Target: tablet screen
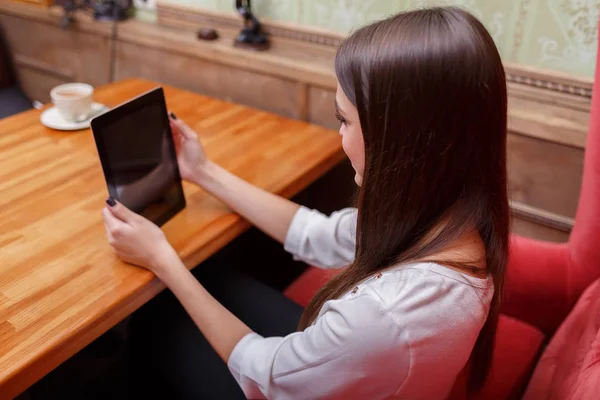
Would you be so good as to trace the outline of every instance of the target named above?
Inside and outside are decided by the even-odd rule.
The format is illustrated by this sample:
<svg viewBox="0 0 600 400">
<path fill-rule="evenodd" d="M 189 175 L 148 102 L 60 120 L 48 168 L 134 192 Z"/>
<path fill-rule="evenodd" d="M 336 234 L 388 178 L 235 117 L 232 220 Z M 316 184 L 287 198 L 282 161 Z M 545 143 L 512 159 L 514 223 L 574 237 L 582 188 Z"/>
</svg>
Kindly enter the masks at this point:
<svg viewBox="0 0 600 400">
<path fill-rule="evenodd" d="M 160 225 L 170 218 L 185 205 L 172 137 L 170 129 L 162 90 L 158 89 L 161 96 L 156 96 L 157 90 L 149 93 L 94 119 L 92 125 L 110 194 L 127 207 Z"/>
</svg>

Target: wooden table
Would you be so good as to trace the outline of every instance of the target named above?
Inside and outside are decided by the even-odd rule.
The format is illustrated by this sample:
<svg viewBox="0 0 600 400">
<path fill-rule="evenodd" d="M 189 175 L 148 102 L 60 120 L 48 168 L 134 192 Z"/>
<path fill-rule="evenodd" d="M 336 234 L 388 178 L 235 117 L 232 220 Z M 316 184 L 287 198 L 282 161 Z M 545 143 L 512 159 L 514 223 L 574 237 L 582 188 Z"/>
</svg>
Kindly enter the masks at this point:
<svg viewBox="0 0 600 400">
<path fill-rule="evenodd" d="M 108 195 L 91 131 L 61 132 L 45 128 L 39 121 L 41 111 L 33 110 L 0 121 L 0 398 L 13 398 L 161 291 L 164 286 L 149 272 L 118 261 L 107 244 L 100 212 Z M 300 191 L 344 158 L 337 132 L 234 104 L 228 103 L 166 86 L 165 90 L 168 107 L 197 130 L 210 158 L 241 177 L 264 189 L 289 197 Z M 184 184 L 188 207 L 163 227 L 168 238 L 190 269 L 217 251 L 249 227 L 248 223 L 202 190 L 189 184 Z M 154 87 L 155 83 L 139 80 L 127 80 L 97 89 L 95 99 L 109 106 L 114 106 Z"/>
</svg>

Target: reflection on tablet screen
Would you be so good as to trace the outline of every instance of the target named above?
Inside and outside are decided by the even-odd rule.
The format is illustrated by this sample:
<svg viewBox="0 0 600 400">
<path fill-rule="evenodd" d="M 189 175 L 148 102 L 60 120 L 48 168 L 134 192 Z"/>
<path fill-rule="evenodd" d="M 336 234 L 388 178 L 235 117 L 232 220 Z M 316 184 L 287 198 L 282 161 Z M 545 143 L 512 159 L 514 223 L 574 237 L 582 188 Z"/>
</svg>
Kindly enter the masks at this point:
<svg viewBox="0 0 600 400">
<path fill-rule="evenodd" d="M 106 156 L 109 168 L 112 173 L 112 183 L 120 201 L 129 208 L 151 220 L 155 221 L 177 202 L 180 197 L 180 185 L 173 160 L 170 155 L 171 149 L 170 131 L 165 126 L 165 113 L 160 105 L 150 104 L 135 110 L 103 127 L 102 138 L 106 151 Z"/>
</svg>

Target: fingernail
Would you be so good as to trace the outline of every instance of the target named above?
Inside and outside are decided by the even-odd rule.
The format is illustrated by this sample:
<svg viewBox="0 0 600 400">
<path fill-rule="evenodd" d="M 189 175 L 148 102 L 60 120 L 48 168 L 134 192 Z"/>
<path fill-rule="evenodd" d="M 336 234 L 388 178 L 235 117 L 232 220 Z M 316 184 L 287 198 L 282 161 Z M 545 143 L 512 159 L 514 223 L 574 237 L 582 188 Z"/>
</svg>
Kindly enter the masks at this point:
<svg viewBox="0 0 600 400">
<path fill-rule="evenodd" d="M 172 112 L 169 113 L 169 114 L 172 119 L 177 120 L 177 119 L 176 115 Z"/>
<path fill-rule="evenodd" d="M 116 205 L 116 201 L 111 197 L 110 197 L 106 199 L 106 202 L 108 206 L 113 207 Z"/>
</svg>

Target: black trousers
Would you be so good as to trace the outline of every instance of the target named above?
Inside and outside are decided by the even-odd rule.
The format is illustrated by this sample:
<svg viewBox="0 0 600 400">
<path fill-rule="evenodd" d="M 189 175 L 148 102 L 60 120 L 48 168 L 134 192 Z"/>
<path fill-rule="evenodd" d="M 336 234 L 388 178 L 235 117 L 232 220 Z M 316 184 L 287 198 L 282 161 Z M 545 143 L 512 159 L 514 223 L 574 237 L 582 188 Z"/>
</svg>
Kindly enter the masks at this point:
<svg viewBox="0 0 600 400">
<path fill-rule="evenodd" d="M 130 328 L 130 358 L 128 363 L 131 380 L 130 398 L 205 399 L 245 399 L 244 395 L 225 364 L 206 340 L 174 296 L 168 291 L 158 296 L 135 313 L 132 318 Z M 236 270 L 217 263 L 202 264 L 195 269 L 194 275 L 214 297 L 258 334 L 265 336 L 284 336 L 295 331 L 303 310 L 301 306 L 284 297 L 282 293 Z"/>
</svg>

